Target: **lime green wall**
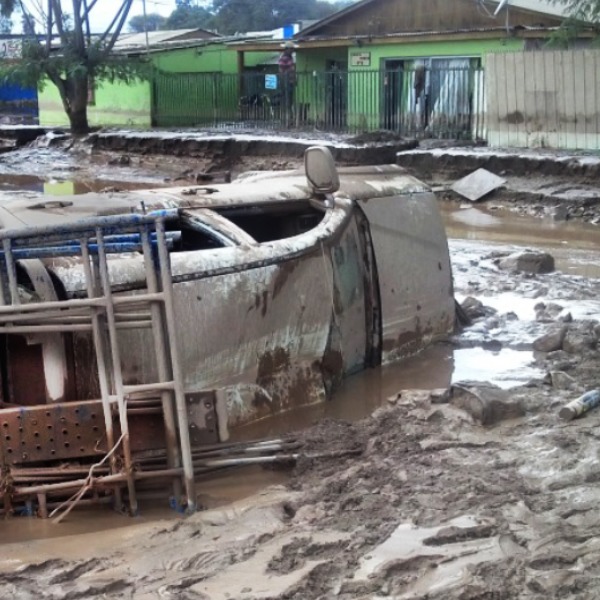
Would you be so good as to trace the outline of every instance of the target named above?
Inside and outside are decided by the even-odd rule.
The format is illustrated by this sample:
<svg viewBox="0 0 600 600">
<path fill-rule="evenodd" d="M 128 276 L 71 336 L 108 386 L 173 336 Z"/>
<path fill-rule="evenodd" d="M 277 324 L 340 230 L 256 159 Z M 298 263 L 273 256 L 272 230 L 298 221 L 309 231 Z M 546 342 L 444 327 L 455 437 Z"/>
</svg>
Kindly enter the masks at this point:
<svg viewBox="0 0 600 600">
<path fill-rule="evenodd" d="M 139 82 L 129 85 L 105 82 L 100 84 L 95 93 L 95 104 L 87 109 L 90 125 L 129 125 L 146 127 L 151 125 L 151 84 L 147 82 Z M 170 73 L 223 73 L 235 76 L 238 66 L 237 52 L 223 44 L 211 44 L 203 47 L 167 51 L 152 54 L 152 61 L 159 70 Z M 68 126 L 68 120 L 63 108 L 57 88 L 49 82 L 39 94 L 40 124 L 44 126 Z M 253 67 L 272 55 L 272 53 L 256 52 L 247 52 L 244 57 L 246 66 Z M 237 85 L 237 80 L 232 79 L 224 84 L 229 87 Z M 232 93 L 228 90 L 228 97 Z"/>
<path fill-rule="evenodd" d="M 174 73 L 183 72 L 210 72 L 237 73 L 237 53 L 223 44 L 211 44 L 205 46 L 160 52 L 152 54 L 153 63 L 160 70 Z"/>
<path fill-rule="evenodd" d="M 432 57 L 449 57 L 453 56 L 470 57 L 483 57 L 488 52 L 517 51 L 524 49 L 524 40 L 515 38 L 503 38 L 494 40 L 476 40 L 433 42 L 418 42 L 398 44 L 378 45 L 371 45 L 367 44 L 359 48 L 355 46 L 348 48 L 348 62 L 350 70 L 366 70 L 383 68 L 383 60 L 388 59 L 421 58 Z M 366 67 L 356 67 L 351 65 L 351 56 L 355 53 L 367 53 L 371 53 L 371 65 Z"/>
<path fill-rule="evenodd" d="M 335 61 L 339 63 L 346 63 L 348 59 L 348 51 L 346 47 L 337 47 L 339 48 L 321 49 L 309 49 L 303 50 L 297 53 L 297 71 L 302 72 L 325 71 L 328 61 Z"/>
<path fill-rule="evenodd" d="M 330 61 L 334 61 L 346 67 L 348 54 L 346 46 L 327 49 L 308 49 L 298 52 L 296 56 L 297 84 L 295 98 L 297 103 L 302 104 L 303 118 L 313 123 L 319 123 L 323 117 L 323 111 L 328 101 L 330 75 L 325 74 Z"/>
<path fill-rule="evenodd" d="M 478 57 L 484 62 L 486 53 L 523 50 L 524 40 L 513 38 L 500 38 L 493 40 L 476 40 L 433 42 L 417 42 L 398 44 L 374 45 L 365 44 L 361 47 L 352 46 L 347 49 L 349 70 L 347 115 L 348 125 L 357 129 L 377 129 L 380 125 L 381 101 L 381 92 L 383 88 L 380 71 L 384 69 L 386 59 L 400 59 L 448 57 Z M 352 66 L 352 54 L 371 54 L 370 66 Z"/>
<path fill-rule="evenodd" d="M 99 84 L 95 92 L 95 103 L 88 107 L 88 117 L 90 125 L 95 126 L 120 125 L 139 126 L 146 127 L 151 125 L 151 104 L 150 83 L 146 81 L 138 81 L 131 84 L 126 84 L 122 82 Z M 68 126 L 69 122 L 63 107 L 58 90 L 54 85 L 48 82 L 39 93 L 39 121 L 41 126 Z"/>
</svg>

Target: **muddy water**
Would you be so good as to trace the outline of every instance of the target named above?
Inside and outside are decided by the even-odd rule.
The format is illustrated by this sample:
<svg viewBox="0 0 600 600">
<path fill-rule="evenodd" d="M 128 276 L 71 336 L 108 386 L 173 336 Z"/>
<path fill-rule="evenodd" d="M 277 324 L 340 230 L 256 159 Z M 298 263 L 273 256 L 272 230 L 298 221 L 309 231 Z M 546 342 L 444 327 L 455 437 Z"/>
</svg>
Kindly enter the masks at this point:
<svg viewBox="0 0 600 600">
<path fill-rule="evenodd" d="M 347 379 L 329 402 L 290 412 L 235 431 L 234 435 L 238 440 L 277 436 L 284 432 L 299 430 L 325 418 L 355 421 L 368 415 L 397 396 L 398 391 L 404 389 L 429 389 L 446 387 L 453 381 L 469 379 L 493 382 L 502 387 L 511 387 L 542 375 L 532 365 L 532 352 L 506 348 L 495 352 L 478 347 L 457 349 L 447 344 L 440 344 L 399 364 L 365 371 Z M 500 248 L 529 246 L 548 250 L 555 256 L 558 269 L 566 273 L 600 279 L 600 230 L 593 226 L 540 220 L 471 206 L 459 209 L 442 206 L 454 263 L 464 266 L 466 271 L 460 277 L 469 279 L 469 260 Z M 75 512 L 59 527 L 33 519 L 15 519 L 1 525 L 1 539 L 5 542 L 110 530 L 130 525 L 132 521 L 107 511 L 95 510 L 93 520 L 85 510 Z M 208 508 L 214 508 L 251 495 L 268 485 L 285 481 L 285 474 L 257 468 L 228 473 L 199 482 L 200 503 Z M 540 299 L 524 298 L 508 291 L 485 299 L 486 304 L 504 308 L 509 307 L 525 319 L 532 319 L 534 305 Z M 133 521 L 140 524 L 161 519 L 180 518 L 160 500 L 142 504 L 142 516 Z M 576 302 L 573 306 L 586 315 L 586 302 Z M 597 307 L 593 302 L 587 309 L 597 313 Z"/>
<path fill-rule="evenodd" d="M 134 518 L 125 517 L 109 509 L 100 507 L 82 508 L 72 512 L 67 519 L 57 525 L 50 520 L 24 517 L 0 521 L 0 543 L 11 543 L 93 533 L 95 542 L 99 533 L 127 527 L 181 519 L 183 515 L 170 508 L 164 494 L 159 493 L 158 498 L 141 500 L 139 514 Z M 288 475 L 282 471 L 266 470 L 257 465 L 244 469 L 243 473 L 227 471 L 204 478 L 197 478 L 198 502 L 203 509 L 215 509 L 252 496 L 268 486 L 281 484 L 288 480 Z M 77 548 L 78 543 L 75 537 L 70 539 L 69 547 Z"/>
<path fill-rule="evenodd" d="M 549 252 L 554 256 L 557 270 L 573 275 L 578 275 L 591 278 L 600 278 L 600 263 L 598 259 L 600 251 L 600 226 L 572 221 L 556 222 L 550 218 L 542 219 L 519 215 L 505 210 L 494 210 L 469 205 L 458 209 L 451 205 L 441 204 L 440 207 L 445 221 L 447 234 L 450 239 L 459 239 L 482 243 L 491 250 L 498 245 L 511 245 L 536 248 Z"/>
<path fill-rule="evenodd" d="M 236 432 L 242 438 L 263 437 L 306 427 L 324 418 L 342 419 L 352 421 L 366 417 L 403 389 L 431 389 L 447 387 L 451 382 L 464 380 L 489 381 L 503 388 L 510 388 L 541 376 L 541 372 L 531 365 L 533 358 L 531 351 L 521 351 L 507 348 L 497 351 L 486 350 L 482 348 L 456 348 L 442 343 L 398 364 L 364 371 L 347 379 L 329 402 L 292 411 L 272 419 L 245 427 Z M 468 206 L 459 209 L 442 203 L 441 208 L 447 231 L 453 263 L 462 265 L 466 261 L 467 271 L 462 278 L 469 279 L 468 264 L 474 257 L 501 249 L 519 250 L 527 247 L 545 250 L 555 257 L 557 270 L 567 274 L 600 279 L 600 227 L 594 225 L 538 219 L 508 212 Z M 485 304 L 501 311 L 511 310 L 524 320 L 532 320 L 535 315 L 534 307 L 542 298 L 526 298 L 512 291 L 484 297 Z M 578 300 L 562 303 L 576 319 L 599 315 L 600 305 L 597 301 Z M 458 288 L 456 298 L 461 300 L 464 296 Z"/>
</svg>

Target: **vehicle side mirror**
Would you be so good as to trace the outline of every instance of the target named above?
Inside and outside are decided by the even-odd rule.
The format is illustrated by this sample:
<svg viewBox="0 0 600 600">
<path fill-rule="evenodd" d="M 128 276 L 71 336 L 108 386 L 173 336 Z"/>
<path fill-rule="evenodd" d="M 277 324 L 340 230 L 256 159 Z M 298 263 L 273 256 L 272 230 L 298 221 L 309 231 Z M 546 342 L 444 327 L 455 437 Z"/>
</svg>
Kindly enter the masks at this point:
<svg viewBox="0 0 600 600">
<path fill-rule="evenodd" d="M 339 175 L 336 168 L 334 159 L 329 149 L 321 146 L 315 146 L 307 149 L 304 156 L 305 170 L 306 176 L 314 192 L 318 194 L 331 194 L 335 192 L 339 189 L 340 185 Z"/>
</svg>

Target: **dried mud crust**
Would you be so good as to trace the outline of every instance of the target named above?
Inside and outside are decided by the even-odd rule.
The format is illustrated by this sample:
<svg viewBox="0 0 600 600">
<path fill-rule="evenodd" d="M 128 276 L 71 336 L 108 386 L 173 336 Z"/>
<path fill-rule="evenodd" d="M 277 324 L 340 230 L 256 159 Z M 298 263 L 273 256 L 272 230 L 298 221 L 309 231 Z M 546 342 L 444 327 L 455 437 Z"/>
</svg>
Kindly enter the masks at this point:
<svg viewBox="0 0 600 600">
<path fill-rule="evenodd" d="M 506 184 L 483 198 L 474 205 L 487 205 L 537 217 L 551 217 L 559 221 L 572 220 L 600 223 L 600 158 L 595 155 L 569 155 L 563 152 L 538 152 L 531 150 L 507 150 L 488 148 L 439 148 L 432 150 L 419 149 L 398 154 L 396 162 L 414 175 L 432 186 L 437 192 L 440 199 L 449 203 L 462 204 L 467 201 L 449 189 L 453 183 L 480 168 L 484 168 L 506 180 Z"/>
</svg>

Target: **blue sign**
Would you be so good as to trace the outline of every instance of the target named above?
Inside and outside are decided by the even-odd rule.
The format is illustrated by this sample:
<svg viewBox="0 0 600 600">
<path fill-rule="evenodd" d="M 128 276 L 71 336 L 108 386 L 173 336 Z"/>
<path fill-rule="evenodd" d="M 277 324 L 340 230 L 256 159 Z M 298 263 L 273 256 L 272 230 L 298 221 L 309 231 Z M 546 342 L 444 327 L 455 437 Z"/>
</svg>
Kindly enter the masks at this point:
<svg viewBox="0 0 600 600">
<path fill-rule="evenodd" d="M 265 75 L 265 89 L 272 90 L 276 90 L 278 86 L 277 75 L 273 74 L 269 74 Z"/>
</svg>

